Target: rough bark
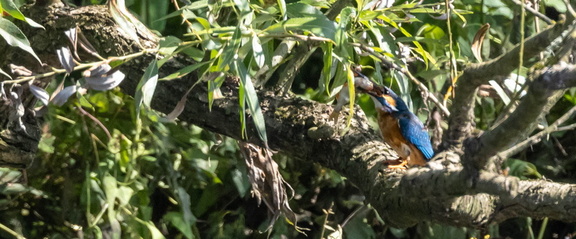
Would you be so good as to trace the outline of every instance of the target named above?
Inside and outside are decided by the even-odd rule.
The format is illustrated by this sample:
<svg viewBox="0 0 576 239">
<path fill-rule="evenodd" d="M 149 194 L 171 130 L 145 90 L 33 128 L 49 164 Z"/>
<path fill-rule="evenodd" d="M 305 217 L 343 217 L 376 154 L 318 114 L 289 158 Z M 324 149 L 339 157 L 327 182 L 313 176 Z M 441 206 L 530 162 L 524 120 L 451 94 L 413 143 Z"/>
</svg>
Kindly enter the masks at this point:
<svg viewBox="0 0 576 239">
<path fill-rule="evenodd" d="M 396 159 L 391 151 L 379 138 L 377 133 L 370 128 L 362 111 L 356 110 L 349 130 L 344 135 L 340 135 L 344 125 L 328 121 L 331 106 L 290 96 L 279 96 L 262 90 L 259 95 L 265 118 L 270 148 L 306 162 L 315 162 L 335 170 L 345 176 L 365 193 L 367 203 L 371 203 L 388 224 L 400 227 L 407 227 L 424 220 L 434 221 L 450 225 L 476 227 L 518 216 L 545 217 L 567 221 L 576 221 L 575 186 L 544 181 L 520 181 L 515 178 L 481 171 L 474 178 L 464 169 L 457 154 L 446 152 L 439 154 L 434 162 L 425 167 L 399 172 L 386 170 L 382 161 Z M 138 48 L 118 32 L 104 7 L 93 7 L 74 9 L 61 5 L 53 5 L 49 7 L 31 7 L 27 14 L 46 27 L 46 31 L 32 30 L 26 31 L 35 49 L 46 63 L 58 67 L 54 51 L 65 42 L 63 31 L 75 26 L 79 27 L 100 54 L 107 56 L 124 55 Z M 224 98 L 216 100 L 209 111 L 205 84 L 199 84 L 189 95 L 187 105 L 179 118 L 209 130 L 235 138 L 241 139 L 237 94 L 238 83 L 230 78 L 222 88 Z M 156 110 L 169 113 L 191 85 L 198 80 L 193 74 L 181 79 L 159 82 L 152 105 Z M 120 87 L 127 93 L 134 94 L 136 86 L 147 65 L 154 56 L 148 55 L 123 65 L 121 69 L 127 76 Z M 183 57 L 177 57 L 163 66 L 160 70 L 164 75 L 195 62 Z M 248 141 L 261 145 L 253 126 L 248 125 Z M 0 53 L 13 54 L 12 49 Z M 25 58 L 19 64 L 28 65 Z M 155 45 L 153 41 L 142 45 Z"/>
</svg>

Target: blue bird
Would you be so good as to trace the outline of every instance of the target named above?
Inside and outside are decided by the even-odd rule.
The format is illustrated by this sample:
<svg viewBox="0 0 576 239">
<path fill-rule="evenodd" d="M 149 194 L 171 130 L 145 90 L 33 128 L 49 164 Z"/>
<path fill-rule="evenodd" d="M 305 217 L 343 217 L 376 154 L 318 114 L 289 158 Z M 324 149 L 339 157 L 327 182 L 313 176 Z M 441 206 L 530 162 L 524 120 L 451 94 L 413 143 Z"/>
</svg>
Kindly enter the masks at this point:
<svg viewBox="0 0 576 239">
<path fill-rule="evenodd" d="M 389 88 L 384 86 L 379 86 L 377 90 L 367 92 L 371 97 L 375 103 L 378 114 L 378 122 L 383 139 L 388 144 L 399 154 L 399 163 L 394 165 L 390 165 L 389 168 L 402 168 L 406 166 L 411 166 L 418 165 L 422 166 L 434 156 L 434 154 L 428 133 L 425 129 L 422 123 L 408 108 L 405 102 Z"/>
</svg>

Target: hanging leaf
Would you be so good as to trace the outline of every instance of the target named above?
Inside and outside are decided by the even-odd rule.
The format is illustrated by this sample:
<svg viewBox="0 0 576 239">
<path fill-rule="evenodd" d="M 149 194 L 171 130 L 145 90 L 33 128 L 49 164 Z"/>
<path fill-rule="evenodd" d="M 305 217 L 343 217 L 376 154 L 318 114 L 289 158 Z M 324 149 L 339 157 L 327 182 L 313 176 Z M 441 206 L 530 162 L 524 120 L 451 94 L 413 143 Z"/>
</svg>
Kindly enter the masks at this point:
<svg viewBox="0 0 576 239">
<path fill-rule="evenodd" d="M 255 33 L 252 38 L 252 49 L 254 57 L 256 63 L 260 68 L 263 67 L 266 61 L 266 58 L 263 52 L 263 49 L 259 38 Z"/>
<path fill-rule="evenodd" d="M 217 99 L 222 97 L 220 90 L 220 87 L 224 81 L 225 77 L 224 73 L 218 72 L 211 72 L 205 75 L 208 83 L 208 98 L 209 110 L 211 111 L 214 99 Z"/>
<path fill-rule="evenodd" d="M 92 89 L 100 91 L 104 91 L 112 89 L 119 85 L 123 80 L 125 76 L 122 72 L 116 70 L 112 70 L 111 66 L 107 64 L 102 64 L 92 69 L 92 68 L 83 72 L 83 76 L 86 78 L 86 83 L 85 88 Z"/>
<path fill-rule="evenodd" d="M 236 59 L 233 63 L 236 73 L 240 78 L 240 89 L 244 92 L 245 96 L 245 101 L 250 111 L 259 136 L 263 142 L 267 149 L 267 138 L 265 122 L 259 102 L 257 94 L 252 82 L 251 78 L 246 68 L 242 63 L 240 59 Z M 244 111 L 245 107 L 241 107 L 241 110 Z M 244 104 L 240 101 L 241 106 Z"/>
<path fill-rule="evenodd" d="M 31 54 L 40 63 L 42 63 L 31 47 L 29 41 L 19 28 L 15 24 L 4 18 L 0 18 L 0 35 L 5 39 L 8 44 L 12 46 L 17 47 Z"/>
<path fill-rule="evenodd" d="M 31 19 L 24 16 L 13 1 L 14 0 L 0 0 L 0 6 L 3 11 L 14 18 L 23 21 L 27 22 L 30 26 L 37 28 L 40 28 L 45 30 L 43 26 L 37 23 Z"/>
<path fill-rule="evenodd" d="M 355 98 L 356 94 L 355 89 L 354 73 L 353 72 L 350 68 L 350 64 L 345 63 L 344 66 L 346 70 L 347 74 L 347 81 L 349 96 L 349 113 L 347 117 L 346 125 L 346 129 L 350 128 L 352 118 L 354 115 L 354 110 Z"/>
<path fill-rule="evenodd" d="M 158 79 L 158 70 L 157 61 L 158 60 L 154 59 L 147 68 L 138 85 L 136 89 L 135 100 L 136 108 L 136 112 L 138 116 L 142 105 L 149 107 L 151 103 L 152 97 L 156 88 L 157 83 Z"/>
<path fill-rule="evenodd" d="M 481 53 L 482 49 L 482 45 L 486 35 L 487 35 L 488 31 L 490 28 L 490 24 L 486 23 L 479 29 L 475 35 L 471 46 L 472 52 L 474 56 L 478 62 L 482 62 L 482 55 Z"/>
<path fill-rule="evenodd" d="M 327 38 L 335 42 L 336 31 L 337 27 L 335 22 L 326 19 L 309 17 L 305 17 L 301 18 L 293 18 L 286 21 L 280 22 L 271 26 L 264 30 L 265 32 L 272 33 L 286 33 L 291 31 L 306 32 L 310 32 L 317 36 Z"/>
<path fill-rule="evenodd" d="M 71 53 L 70 49 L 66 46 L 56 50 L 58 58 L 61 64 L 66 71 L 67 73 L 71 73 L 76 65 L 71 54 Z"/>
<path fill-rule="evenodd" d="M 330 81 L 332 78 L 332 69 L 333 55 L 332 57 L 333 51 L 333 47 L 332 43 L 327 43 L 322 46 L 324 51 L 323 60 L 322 79 L 321 82 L 323 83 L 323 87 L 325 88 L 327 95 L 330 95 Z"/>
<path fill-rule="evenodd" d="M 163 55 L 166 56 L 171 55 L 178 47 L 181 42 L 182 41 L 178 38 L 173 36 L 167 36 L 161 39 L 160 38 L 159 48 L 158 52 Z"/>
<path fill-rule="evenodd" d="M 55 105 L 57 106 L 61 106 L 66 103 L 70 96 L 71 96 L 77 92 L 78 88 L 76 85 L 70 85 L 72 86 L 68 86 L 63 89 L 55 96 L 53 98 L 51 102 Z"/>
<path fill-rule="evenodd" d="M 32 84 L 32 82 L 29 83 L 29 88 L 32 94 L 41 101 L 44 105 L 48 105 L 49 99 L 49 95 L 47 91 L 39 87 Z"/>
<path fill-rule="evenodd" d="M 283 20 L 287 19 L 287 6 L 285 0 L 277 0 L 277 4 L 278 4 L 280 10 L 280 14 L 281 14 Z"/>
<path fill-rule="evenodd" d="M 169 75 L 162 78 L 161 81 L 167 80 L 171 80 L 180 78 L 196 70 L 201 67 L 205 66 L 205 65 L 211 63 L 209 62 L 201 62 L 203 63 L 199 63 L 185 67 Z"/>
</svg>

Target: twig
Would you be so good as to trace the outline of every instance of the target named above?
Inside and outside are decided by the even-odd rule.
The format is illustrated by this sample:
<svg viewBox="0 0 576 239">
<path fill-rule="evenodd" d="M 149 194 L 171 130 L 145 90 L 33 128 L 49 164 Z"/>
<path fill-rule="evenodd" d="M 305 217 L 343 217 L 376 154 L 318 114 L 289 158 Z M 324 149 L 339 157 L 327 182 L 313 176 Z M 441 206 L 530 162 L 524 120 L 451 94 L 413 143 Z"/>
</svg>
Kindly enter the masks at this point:
<svg viewBox="0 0 576 239">
<path fill-rule="evenodd" d="M 4 230 L 5 231 L 18 239 L 25 239 L 25 237 L 19 234 L 15 231 L 9 228 L 3 224 L 0 223 L 0 229 Z"/>
<path fill-rule="evenodd" d="M 193 28 L 193 26 L 191 22 L 185 17 L 183 16 L 185 15 L 181 14 L 179 15 L 183 18 L 184 22 L 186 22 L 188 26 L 188 28 L 192 30 Z M 177 1 L 178 0 L 172 0 L 172 2 L 177 12 L 178 10 L 179 12 L 180 8 L 179 5 Z"/>
<path fill-rule="evenodd" d="M 131 54 L 125 56 L 115 57 L 111 57 L 107 59 L 100 61 L 83 64 L 78 65 L 73 68 L 73 71 L 85 69 L 96 66 L 113 61 L 117 60 L 122 61 L 129 61 L 137 57 L 144 55 L 148 53 L 153 53 L 157 51 L 157 49 L 146 49 L 139 52 Z M 66 73 L 66 69 L 61 69 L 53 68 L 52 71 L 40 74 L 29 76 L 25 76 L 19 77 L 13 80 L 2 81 L 5 84 L 17 84 L 37 79 L 53 76 L 57 74 Z"/>
<path fill-rule="evenodd" d="M 567 126 L 559 127 L 559 125 L 567 121 L 576 111 L 576 105 L 567 112 L 553 123 L 543 130 L 532 136 L 522 142 L 517 144 L 510 148 L 498 154 L 498 158 L 505 159 L 513 155 L 518 153 L 528 147 L 537 143 L 541 141 L 541 137 L 542 138 L 549 134 L 553 132 L 569 130 L 575 128 L 576 128 L 576 123 Z"/>
<path fill-rule="evenodd" d="M 522 7 L 527 11 L 528 11 L 548 24 L 552 25 L 554 22 L 553 20 L 549 18 L 545 15 L 541 13 L 527 5 L 517 0 L 512 0 L 513 3 Z"/>
<path fill-rule="evenodd" d="M 85 115 L 88 117 L 98 125 L 102 128 L 110 140 L 112 137 L 109 131 L 103 124 L 103 123 L 91 114 L 87 112 L 81 107 L 77 107 L 81 114 Z"/>
<path fill-rule="evenodd" d="M 381 60 L 382 64 L 390 68 L 398 71 L 408 77 L 413 83 L 417 85 L 422 92 L 427 95 L 428 99 L 434 103 L 442 112 L 445 116 L 450 116 L 449 110 L 437 99 L 435 95 L 430 93 L 427 87 L 423 84 L 417 79 L 407 70 L 403 68 L 392 62 L 385 57 L 381 54 L 377 52 L 373 49 L 369 47 L 359 43 L 349 43 L 353 46 L 358 47 L 376 57 Z"/>
</svg>

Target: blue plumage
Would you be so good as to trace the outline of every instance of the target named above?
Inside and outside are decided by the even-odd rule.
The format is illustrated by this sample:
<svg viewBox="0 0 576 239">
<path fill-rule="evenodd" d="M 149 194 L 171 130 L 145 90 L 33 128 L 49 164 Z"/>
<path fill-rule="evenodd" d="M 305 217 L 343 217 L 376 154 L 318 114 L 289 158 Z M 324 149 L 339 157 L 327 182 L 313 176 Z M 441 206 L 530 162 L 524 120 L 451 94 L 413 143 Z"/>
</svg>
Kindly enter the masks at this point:
<svg viewBox="0 0 576 239">
<path fill-rule="evenodd" d="M 434 151 L 433 151 L 429 136 L 423 125 L 415 115 L 409 111 L 397 111 L 392 113 L 393 116 L 399 120 L 400 130 L 401 128 L 401 133 L 407 141 L 415 145 L 418 150 L 420 150 L 428 162 L 434 155 Z"/>
<path fill-rule="evenodd" d="M 396 120 L 399 127 L 400 134 L 405 139 L 393 140 L 395 139 L 384 139 L 390 142 L 400 142 L 404 141 L 411 144 L 422 153 L 425 161 L 429 161 L 434 155 L 434 151 L 433 151 L 429 136 L 423 125 L 417 117 L 417 116 L 410 112 L 405 102 L 389 88 L 381 85 L 380 93 L 372 92 L 368 92 L 375 100 L 378 109 L 391 115 Z M 400 137 L 392 133 L 386 133 L 385 135 L 396 137 Z M 401 149 L 401 146 L 396 145 L 396 149 Z M 382 125 L 390 124 L 389 122 Z M 394 128 L 388 128 L 389 130 Z"/>
</svg>

